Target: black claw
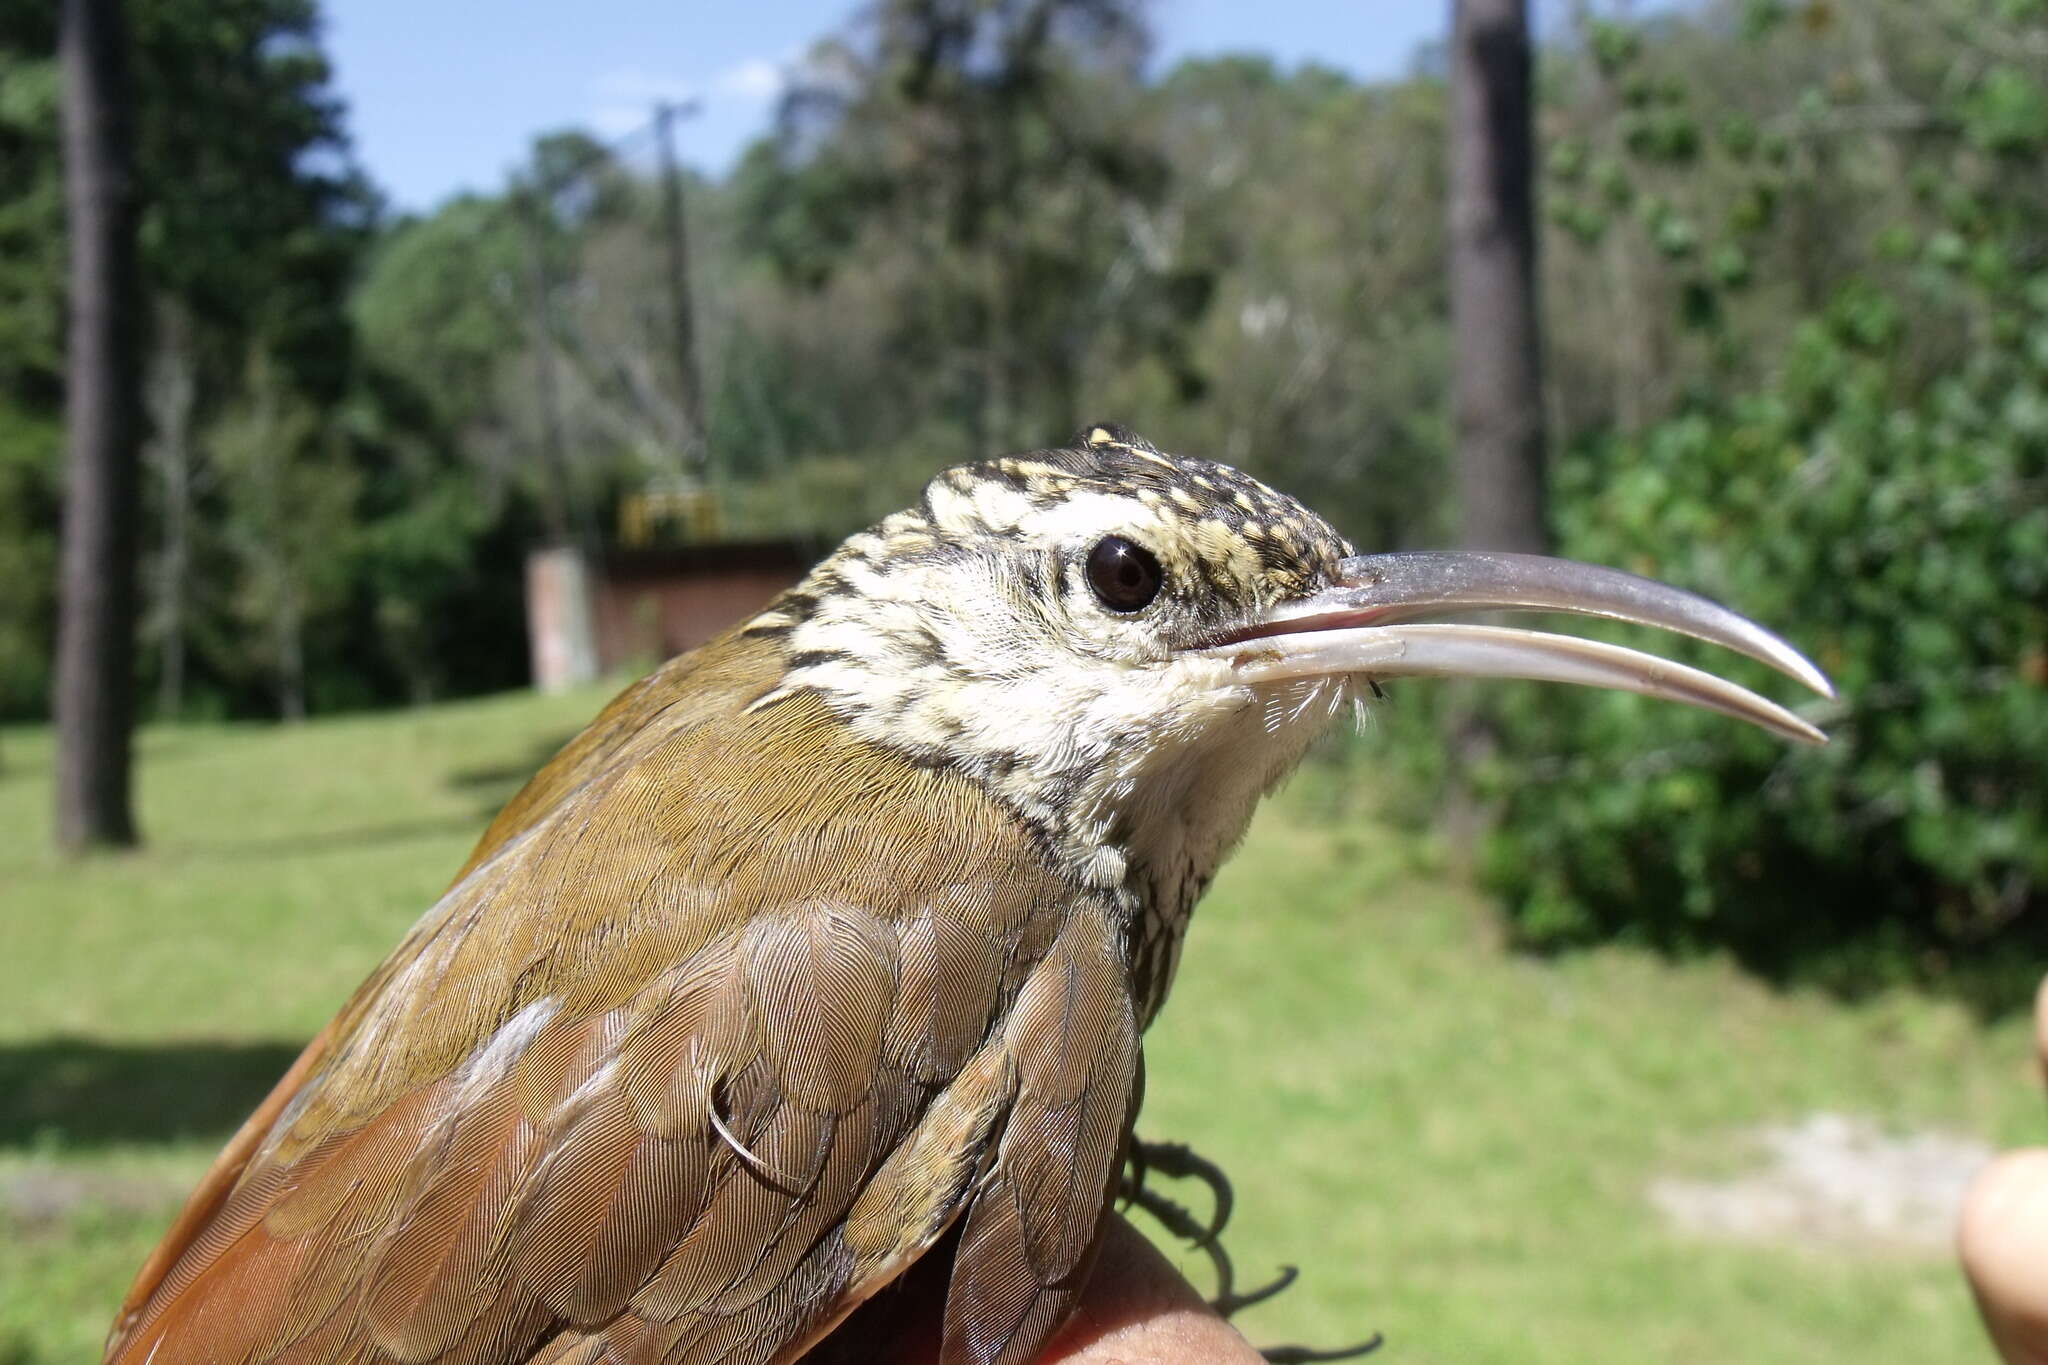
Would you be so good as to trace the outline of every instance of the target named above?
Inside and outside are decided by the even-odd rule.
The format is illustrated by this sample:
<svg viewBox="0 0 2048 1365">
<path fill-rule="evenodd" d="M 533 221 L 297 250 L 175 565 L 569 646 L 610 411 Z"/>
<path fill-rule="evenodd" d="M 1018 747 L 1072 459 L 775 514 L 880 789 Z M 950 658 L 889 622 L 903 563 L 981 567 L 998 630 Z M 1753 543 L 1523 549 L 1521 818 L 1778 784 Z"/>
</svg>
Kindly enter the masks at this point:
<svg viewBox="0 0 2048 1365">
<path fill-rule="evenodd" d="M 1139 1189 L 1133 1193 L 1130 1202 L 1148 1213 L 1170 1233 L 1205 1254 L 1210 1261 L 1217 1280 L 1217 1296 L 1210 1302 L 1227 1317 L 1229 1312 L 1223 1306 L 1234 1299 L 1234 1267 L 1220 1243 L 1208 1238 L 1203 1228 L 1185 1208 L 1155 1191 Z"/>
<path fill-rule="evenodd" d="M 1353 1347 L 1331 1350 L 1322 1350 L 1300 1346 L 1286 1346 L 1263 1349 L 1260 1353 L 1273 1365 L 1309 1365 L 1313 1362 L 1325 1362 L 1360 1358 L 1377 1350 L 1384 1342 L 1383 1334 L 1375 1333 L 1372 1337 Z"/>
<path fill-rule="evenodd" d="M 1127 1205 L 1134 1200 L 1138 1191 L 1142 1189 L 1150 1172 L 1150 1166 L 1147 1154 L 1147 1144 L 1133 1137 L 1126 1155 L 1127 1170 L 1120 1178 L 1120 1195 Z"/>
<path fill-rule="evenodd" d="M 1153 1217 L 1166 1231 L 1207 1256 L 1215 1273 L 1216 1291 L 1209 1304 L 1225 1319 L 1279 1294 L 1295 1282 L 1299 1269 L 1286 1265 L 1272 1282 L 1240 1294 L 1235 1289 L 1234 1266 L 1219 1239 L 1235 1208 L 1231 1183 L 1219 1167 L 1183 1144 L 1144 1141 L 1133 1137 L 1126 1158 L 1127 1169 L 1119 1177 L 1118 1196 L 1126 1206 L 1140 1208 Z M 1276 1365 L 1312 1365 L 1316 1362 L 1351 1360 L 1369 1354 L 1383 1343 L 1378 1333 L 1357 1346 L 1330 1351 L 1294 1345 L 1266 1349 L 1261 1355 Z M 1183 1205 L 1147 1187 L 1147 1179 L 1155 1172 L 1172 1179 L 1198 1179 L 1210 1189 L 1213 1206 L 1206 1226 Z"/>
<path fill-rule="evenodd" d="M 1226 1301 L 1220 1298 L 1211 1303 L 1219 1313 L 1228 1318 L 1245 1309 L 1267 1300 L 1290 1287 L 1298 1277 L 1300 1271 L 1294 1265 L 1282 1266 L 1281 1273 L 1268 1284 L 1241 1294 L 1231 1294 Z"/>
<path fill-rule="evenodd" d="M 1211 1217 L 1206 1232 L 1200 1240 L 1205 1244 L 1213 1243 L 1227 1225 L 1234 1210 L 1234 1193 L 1231 1183 L 1219 1166 L 1180 1143 L 1157 1143 L 1133 1139 L 1130 1161 L 1136 1179 L 1142 1184 L 1144 1176 L 1154 1169 L 1173 1179 L 1199 1179 L 1210 1189 L 1213 1203 Z"/>
<path fill-rule="evenodd" d="M 1154 1218 L 1171 1234 L 1200 1248 L 1204 1246 L 1203 1229 L 1191 1212 L 1175 1201 L 1153 1190 L 1140 1189 L 1129 1192 L 1127 1203 L 1143 1210 Z"/>
</svg>

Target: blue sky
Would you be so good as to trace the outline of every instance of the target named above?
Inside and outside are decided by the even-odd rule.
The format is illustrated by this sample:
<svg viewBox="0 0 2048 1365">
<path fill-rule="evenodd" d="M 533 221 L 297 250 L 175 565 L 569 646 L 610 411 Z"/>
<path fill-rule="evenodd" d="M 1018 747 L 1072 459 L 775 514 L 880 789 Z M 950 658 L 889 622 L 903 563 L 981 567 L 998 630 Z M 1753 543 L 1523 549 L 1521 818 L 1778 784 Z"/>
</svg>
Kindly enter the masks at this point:
<svg viewBox="0 0 2048 1365">
<path fill-rule="evenodd" d="M 487 6 L 443 0 L 326 0 L 327 39 L 359 157 L 398 207 L 421 210 L 463 189 L 495 190 L 535 132 L 576 125 L 611 138 L 641 125 L 659 99 L 699 98 L 703 111 L 680 132 L 684 160 L 716 174 L 725 170 L 744 143 L 765 128 L 784 68 L 817 38 L 842 26 L 855 0 L 719 0 L 495 0 Z M 1152 0 L 1158 62 L 1227 51 L 1258 51 L 1289 65 L 1312 59 L 1368 78 L 1402 71 L 1418 44 L 1443 36 L 1449 0 Z"/>
</svg>

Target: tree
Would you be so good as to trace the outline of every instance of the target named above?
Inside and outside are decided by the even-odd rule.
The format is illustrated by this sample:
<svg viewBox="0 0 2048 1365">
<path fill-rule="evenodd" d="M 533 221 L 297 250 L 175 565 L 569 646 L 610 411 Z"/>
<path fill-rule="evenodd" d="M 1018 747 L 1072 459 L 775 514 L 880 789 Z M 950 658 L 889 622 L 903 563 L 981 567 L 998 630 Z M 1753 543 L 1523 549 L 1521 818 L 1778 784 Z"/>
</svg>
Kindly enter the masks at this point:
<svg viewBox="0 0 2048 1365">
<path fill-rule="evenodd" d="M 144 506 L 150 527 L 144 562 L 143 672 L 157 674 L 158 715 L 174 718 L 187 708 L 189 695 L 242 679 L 232 603 L 247 589 L 222 590 L 209 576 L 240 561 L 223 525 L 231 495 L 209 464 L 199 432 L 247 400 L 248 354 L 257 345 L 273 355 L 286 380 L 321 409 L 332 409 L 350 382 L 354 347 L 343 305 L 369 228 L 375 200 L 350 162 L 312 0 L 153 0 L 132 15 L 136 96 L 140 113 L 136 157 L 144 204 L 144 268 L 154 323 L 143 389 L 153 437 L 143 450 L 149 477 Z"/>
<path fill-rule="evenodd" d="M 1224 57 L 1187 61 L 1164 75 L 1146 99 L 1171 170 L 1161 202 L 1143 216 L 1143 235 L 1165 288 L 1120 301 L 1117 332 L 1090 357 L 1086 411 L 1126 416 L 1156 442 L 1238 463 L 1317 507 L 1361 545 L 1382 549 L 1436 542 L 1442 537 L 1447 420 L 1441 408 L 1448 366 L 1443 247 L 1445 112 L 1441 81 L 1417 76 L 1368 87 L 1314 64 L 1283 73 L 1265 58 Z"/>
<path fill-rule="evenodd" d="M 1458 477 L 1465 543 L 1473 547 L 1540 552 L 1547 543 L 1544 478 L 1544 433 L 1537 310 L 1531 114 L 1531 54 L 1525 0 L 1454 0 L 1450 64 L 1451 85 L 1449 234 Z"/>
<path fill-rule="evenodd" d="M 1563 554 L 1632 567 L 1738 605 L 1799 643 L 1832 675 L 1841 698 L 1801 708 L 1831 734 L 1825 749 L 1797 750 L 1618 695 L 1504 690 L 1497 709 L 1504 759 L 1479 775 L 1501 810 L 1482 862 L 1519 942 L 1548 949 L 1610 937 L 1677 950 L 1728 950 L 1769 975 L 1863 992 L 1918 978 L 2005 1010 L 2030 1000 L 2048 953 L 2048 239 L 2048 187 L 2035 171 L 2048 153 L 2048 13 L 1998 0 L 1874 0 L 1855 6 L 1725 3 L 1699 15 L 1589 21 L 1577 52 L 1561 53 L 1547 203 L 1560 229 L 1550 262 L 1568 267 L 1556 335 L 1577 333 L 1575 366 L 1588 379 L 1638 372 L 1625 350 L 1651 338 L 1670 375 L 1636 411 L 1583 411 L 1556 464 L 1554 516 Z M 1630 243 L 1639 325 L 1625 328 L 1601 306 L 1599 279 L 1617 239 Z"/>
<path fill-rule="evenodd" d="M 65 182 L 70 247 L 66 486 L 56 690 L 58 843 L 68 851 L 136 842 L 130 787 L 134 686 L 138 497 L 138 293 L 131 107 L 121 0 L 65 0 L 60 18 Z"/>
<path fill-rule="evenodd" d="M 339 456 L 337 435 L 324 426 L 322 413 L 281 381 L 271 355 L 259 349 L 251 357 L 242 399 L 217 422 L 208 441 L 213 464 L 222 471 L 224 488 L 223 534 L 237 567 L 240 588 L 234 606 L 254 669 L 268 678 L 280 718 L 296 722 L 308 714 L 308 627 L 347 595 L 358 481 L 356 470 Z"/>
<path fill-rule="evenodd" d="M 1091 340 L 1116 325 L 1110 295 L 1120 274 L 1150 275 L 1130 223 L 1164 189 L 1165 163 L 1132 126 L 1146 37 L 1139 6 L 1127 0 L 877 0 L 843 39 L 821 45 L 810 60 L 810 80 L 784 99 L 778 147 L 742 170 L 745 214 L 790 278 L 824 285 L 849 271 L 887 286 L 882 344 L 899 359 L 901 396 L 876 406 L 899 449 L 909 412 L 946 427 L 949 453 L 993 453 L 1059 436 L 1089 417 L 1078 405 Z"/>
<path fill-rule="evenodd" d="M 144 535 L 138 685 L 155 670 L 174 679 L 158 695 L 167 703 L 203 709 L 243 706 L 255 690 L 223 649 L 233 590 L 217 591 L 219 484 L 197 444 L 179 446 L 177 431 L 201 431 L 234 402 L 252 342 L 259 334 L 295 387 L 330 410 L 354 380 L 355 361 L 344 301 L 374 215 L 374 201 L 349 158 L 310 0 L 151 0 L 125 12 L 138 270 L 145 292 L 138 329 L 157 387 L 144 399 L 161 419 L 140 498 L 141 525 L 166 534 Z M 0 716 L 42 715 L 52 696 L 64 392 L 65 246 L 57 6 L 46 0 L 0 0 L 0 435 Z"/>
</svg>

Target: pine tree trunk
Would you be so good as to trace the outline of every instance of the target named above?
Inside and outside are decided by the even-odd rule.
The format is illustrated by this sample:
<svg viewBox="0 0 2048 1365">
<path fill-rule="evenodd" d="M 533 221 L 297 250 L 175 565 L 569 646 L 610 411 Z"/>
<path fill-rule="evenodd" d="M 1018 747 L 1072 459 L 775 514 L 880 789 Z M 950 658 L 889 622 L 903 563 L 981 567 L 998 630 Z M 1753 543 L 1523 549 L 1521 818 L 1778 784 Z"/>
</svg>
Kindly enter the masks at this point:
<svg viewBox="0 0 2048 1365">
<path fill-rule="evenodd" d="M 1532 62 L 1525 0 L 1454 0 L 1450 68 L 1450 274 L 1455 355 L 1456 461 L 1466 546 L 1541 553 L 1547 546 L 1543 416 L 1536 290 L 1536 246 L 1533 199 Z"/>
<path fill-rule="evenodd" d="M 136 842 L 130 790 L 137 585 L 138 419 L 136 197 L 132 168 L 130 95 L 120 0 L 62 0 L 59 47 L 63 84 L 63 139 L 70 261 L 66 415 L 67 457 L 55 706 L 57 734 L 57 841 L 68 851 Z"/>
</svg>

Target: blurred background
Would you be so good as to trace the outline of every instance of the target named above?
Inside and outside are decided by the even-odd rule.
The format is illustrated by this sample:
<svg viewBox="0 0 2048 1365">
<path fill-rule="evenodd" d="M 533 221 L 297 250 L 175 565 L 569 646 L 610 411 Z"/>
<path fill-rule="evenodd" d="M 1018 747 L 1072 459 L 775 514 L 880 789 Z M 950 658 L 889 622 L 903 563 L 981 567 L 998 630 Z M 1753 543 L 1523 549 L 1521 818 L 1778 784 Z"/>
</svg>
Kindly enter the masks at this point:
<svg viewBox="0 0 2048 1365">
<path fill-rule="evenodd" d="M 1737 605 L 1813 653 L 1843 697 L 1802 708 L 1835 742 L 1801 752 L 1707 714 L 1564 688 L 1401 686 L 1271 806 L 1201 912 L 1175 997 L 1151 1038 L 1145 1136 L 1189 1140 L 1235 1175 L 1241 1274 L 1301 1263 L 1302 1283 L 1243 1320 L 1254 1340 L 1340 1344 L 1383 1329 L 1400 1361 L 1968 1359 L 1983 1352 L 1945 1245 L 1960 1185 L 1991 1148 L 2039 1133 L 2024 1007 L 2048 946 L 2048 6 L 2033 0 L 1465 1 L 826 0 L 753 7 L 521 0 L 478 11 L 384 0 L 0 0 L 0 1365 L 89 1360 L 127 1280 L 221 1140 L 447 878 L 494 809 L 627 678 L 733 621 L 950 462 L 1063 441 L 1086 421 L 1122 421 L 1162 447 L 1237 463 L 1315 506 L 1365 548 L 1514 543 L 1649 573 Z M 58 10 L 125 18 L 62 45 Z"/>
</svg>

